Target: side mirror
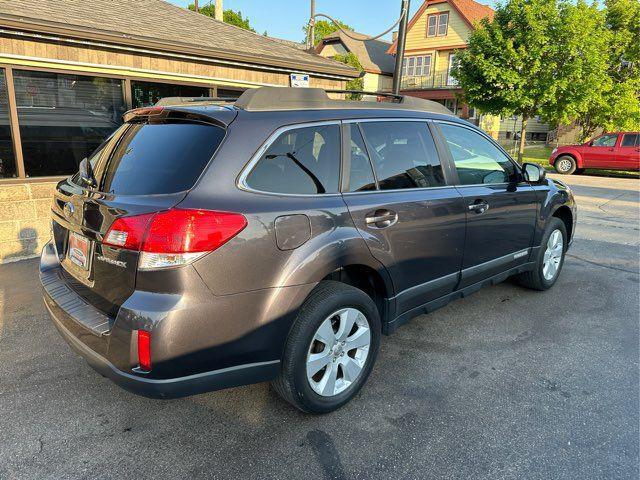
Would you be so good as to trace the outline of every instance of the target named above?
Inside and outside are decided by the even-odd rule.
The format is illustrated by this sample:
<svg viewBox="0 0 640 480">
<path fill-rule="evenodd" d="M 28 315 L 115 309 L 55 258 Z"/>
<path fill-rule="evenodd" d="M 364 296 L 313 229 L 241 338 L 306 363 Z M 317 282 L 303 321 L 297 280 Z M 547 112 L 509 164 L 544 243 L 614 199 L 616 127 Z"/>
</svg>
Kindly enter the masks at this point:
<svg viewBox="0 0 640 480">
<path fill-rule="evenodd" d="M 539 165 L 531 163 L 523 163 L 523 173 L 526 181 L 533 183 L 538 183 L 544 181 L 546 177 L 546 170 Z"/>
</svg>

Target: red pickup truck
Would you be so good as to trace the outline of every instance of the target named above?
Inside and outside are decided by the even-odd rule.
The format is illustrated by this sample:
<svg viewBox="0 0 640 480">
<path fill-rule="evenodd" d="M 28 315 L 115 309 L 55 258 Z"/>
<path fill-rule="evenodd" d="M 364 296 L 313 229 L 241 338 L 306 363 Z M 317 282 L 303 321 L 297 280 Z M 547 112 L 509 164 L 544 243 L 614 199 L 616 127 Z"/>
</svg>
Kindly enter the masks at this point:
<svg viewBox="0 0 640 480">
<path fill-rule="evenodd" d="M 566 174 L 581 173 L 585 168 L 594 169 L 633 170 L 640 170 L 640 132 L 620 132 L 616 133 L 606 133 L 586 143 L 579 145 L 568 145 L 555 148 L 552 152 L 549 162 L 559 174 Z"/>
</svg>

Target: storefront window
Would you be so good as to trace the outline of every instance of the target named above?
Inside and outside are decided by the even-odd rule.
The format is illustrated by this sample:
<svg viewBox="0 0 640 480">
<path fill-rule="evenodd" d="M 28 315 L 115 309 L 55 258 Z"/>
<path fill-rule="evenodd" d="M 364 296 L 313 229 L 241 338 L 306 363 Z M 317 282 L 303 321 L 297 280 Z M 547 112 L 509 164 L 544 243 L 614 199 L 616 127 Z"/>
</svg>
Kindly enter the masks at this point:
<svg viewBox="0 0 640 480">
<path fill-rule="evenodd" d="M 16 168 L 9 117 L 9 110 L 7 90 L 5 70 L 0 68 L 0 178 L 9 178 L 16 177 Z"/>
<path fill-rule="evenodd" d="M 132 100 L 133 108 L 144 107 L 153 105 L 162 98 L 169 97 L 205 97 L 210 96 L 210 88 L 185 85 L 132 81 Z"/>
<path fill-rule="evenodd" d="M 122 122 L 122 116 L 125 110 L 122 81 L 114 79 L 33 71 L 14 71 L 14 80 L 23 154 L 26 174 L 29 177 L 71 174 L 76 171 L 81 160 L 86 157 L 102 143 Z"/>
</svg>

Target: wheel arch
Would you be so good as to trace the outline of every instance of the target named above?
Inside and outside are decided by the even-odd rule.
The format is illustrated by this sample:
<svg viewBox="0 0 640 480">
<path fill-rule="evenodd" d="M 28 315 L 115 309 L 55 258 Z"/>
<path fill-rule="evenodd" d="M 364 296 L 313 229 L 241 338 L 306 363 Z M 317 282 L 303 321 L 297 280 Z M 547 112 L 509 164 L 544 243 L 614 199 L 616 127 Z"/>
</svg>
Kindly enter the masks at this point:
<svg viewBox="0 0 640 480">
<path fill-rule="evenodd" d="M 322 280 L 331 280 L 336 281 L 350 285 L 363 291 L 374 301 L 380 315 L 382 325 L 389 321 L 390 314 L 389 309 L 389 300 L 393 295 L 393 288 L 390 278 L 385 270 L 376 269 L 369 265 L 357 263 L 343 265 L 328 273 Z"/>
<path fill-rule="evenodd" d="M 558 153 L 554 160 L 554 165 L 557 160 L 563 156 L 568 156 L 574 159 L 576 163 L 576 168 L 583 168 L 583 161 L 582 157 L 578 151 L 574 150 L 569 150 Z"/>
<path fill-rule="evenodd" d="M 550 218 L 557 218 L 561 220 L 564 224 L 567 232 L 568 240 L 569 242 L 573 236 L 573 214 L 570 208 L 566 205 L 560 205 L 551 214 Z"/>
</svg>

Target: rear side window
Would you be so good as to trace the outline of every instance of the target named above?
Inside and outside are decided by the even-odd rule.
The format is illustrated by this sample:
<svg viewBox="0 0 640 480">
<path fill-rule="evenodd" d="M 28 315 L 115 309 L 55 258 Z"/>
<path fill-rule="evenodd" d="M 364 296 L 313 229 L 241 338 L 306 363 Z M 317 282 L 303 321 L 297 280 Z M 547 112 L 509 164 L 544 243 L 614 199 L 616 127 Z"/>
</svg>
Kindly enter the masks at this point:
<svg viewBox="0 0 640 480">
<path fill-rule="evenodd" d="M 288 194 L 315 194 L 334 193 L 338 192 L 340 172 L 340 137 L 338 125 L 332 124 L 292 129 L 283 133 L 272 143 L 246 178 L 246 185 L 258 191 Z"/>
<path fill-rule="evenodd" d="M 357 124 L 351 124 L 350 128 L 351 132 L 350 161 L 349 192 L 376 190 L 376 186 L 372 168 L 363 139 Z"/>
<path fill-rule="evenodd" d="M 442 169 L 433 139 L 426 123 L 422 122 L 382 122 L 363 122 L 361 126 L 366 140 L 369 153 L 376 171 L 380 190 L 435 187 L 446 185 Z"/>
<path fill-rule="evenodd" d="M 454 161 L 461 185 L 508 183 L 515 178 L 516 171 L 514 165 L 506 155 L 480 134 L 470 129 L 448 124 L 441 124 L 440 126 Z"/>
<path fill-rule="evenodd" d="M 91 160 L 101 191 L 122 195 L 141 195 L 174 193 L 190 189 L 201 174 L 225 136 L 225 130 L 217 126 L 192 123 L 172 123 L 146 124 L 127 125 L 115 136 L 106 142 L 104 147 Z"/>
<path fill-rule="evenodd" d="M 639 138 L 640 136 L 639 134 L 625 134 L 623 137 L 621 145 L 623 147 L 631 147 L 640 146 Z"/>
</svg>

